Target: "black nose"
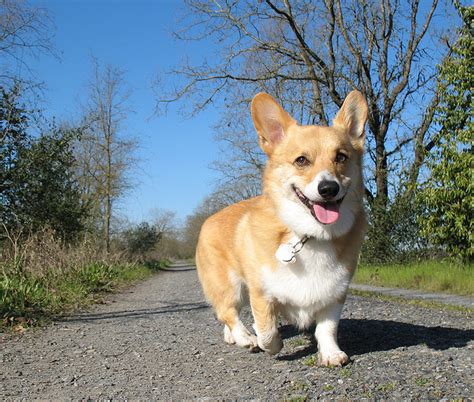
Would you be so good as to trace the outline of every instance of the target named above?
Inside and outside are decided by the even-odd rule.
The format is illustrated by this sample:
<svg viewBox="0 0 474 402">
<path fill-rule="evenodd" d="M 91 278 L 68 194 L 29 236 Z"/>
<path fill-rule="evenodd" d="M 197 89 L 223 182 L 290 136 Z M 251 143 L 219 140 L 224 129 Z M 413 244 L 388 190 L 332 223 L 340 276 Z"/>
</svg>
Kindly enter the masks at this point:
<svg viewBox="0 0 474 402">
<path fill-rule="evenodd" d="M 334 197 L 338 194 L 339 190 L 339 186 L 337 182 L 336 181 L 332 181 L 324 180 L 319 183 L 318 187 L 318 191 L 321 196 L 325 199 L 329 199 Z"/>
</svg>

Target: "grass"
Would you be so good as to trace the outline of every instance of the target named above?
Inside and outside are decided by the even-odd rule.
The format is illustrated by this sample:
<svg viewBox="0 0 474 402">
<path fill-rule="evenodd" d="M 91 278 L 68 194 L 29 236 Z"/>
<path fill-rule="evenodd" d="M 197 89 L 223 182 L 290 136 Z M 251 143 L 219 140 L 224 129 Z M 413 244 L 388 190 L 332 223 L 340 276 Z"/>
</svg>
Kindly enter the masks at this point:
<svg viewBox="0 0 474 402">
<path fill-rule="evenodd" d="M 308 357 L 302 361 L 302 364 L 307 366 L 312 367 L 316 366 L 318 362 L 317 355 L 315 354 Z"/>
<path fill-rule="evenodd" d="M 51 232 L 45 231 L 22 238 L 8 235 L 8 241 L 0 242 L 0 331 L 12 329 L 21 333 L 25 328 L 75 310 L 101 300 L 104 294 L 119 289 L 127 284 L 146 278 L 159 269 L 169 265 L 169 261 L 160 261 L 145 263 L 128 263 L 121 252 L 105 253 L 93 239 L 85 239 L 81 242 L 73 245 L 67 245 L 56 239 Z"/>
<path fill-rule="evenodd" d="M 396 383 L 394 382 L 390 382 L 390 383 L 378 385 L 377 390 L 385 394 L 389 393 L 394 391 L 396 387 Z"/>
<path fill-rule="evenodd" d="M 370 285 L 390 287 L 396 287 L 426 291 L 450 293 L 460 295 L 474 295 L 474 265 L 462 265 L 451 262 L 439 261 L 427 261 L 419 263 L 412 263 L 405 265 L 360 265 L 356 271 L 354 278 L 354 283 L 366 284 Z"/>
<path fill-rule="evenodd" d="M 344 378 L 350 378 L 352 375 L 352 370 L 350 368 L 346 367 L 342 367 L 339 372 L 340 376 Z"/>
<path fill-rule="evenodd" d="M 152 268 L 142 265 L 127 263 L 116 263 L 94 262 L 62 272 L 47 271 L 41 276 L 2 263 L 2 274 L 0 278 L 0 314 L 2 318 L 0 325 L 0 330 L 9 328 L 21 333 L 26 327 L 38 324 L 59 315 L 73 311 L 98 301 L 104 294 L 118 289 L 127 284 L 149 277 L 156 269 L 156 265 Z"/>
<path fill-rule="evenodd" d="M 327 391 L 331 391 L 335 389 L 335 387 L 334 386 L 330 384 L 327 384 L 323 386 L 323 390 L 327 392 Z"/>
<path fill-rule="evenodd" d="M 422 377 L 418 377 L 420 378 L 416 378 L 414 382 L 415 382 L 416 385 L 421 386 L 426 386 L 431 384 L 431 379 Z"/>
<path fill-rule="evenodd" d="M 307 346 L 310 342 L 308 339 L 302 336 L 298 336 L 298 337 L 291 339 L 288 342 L 288 344 L 294 347 L 296 347 Z"/>
</svg>

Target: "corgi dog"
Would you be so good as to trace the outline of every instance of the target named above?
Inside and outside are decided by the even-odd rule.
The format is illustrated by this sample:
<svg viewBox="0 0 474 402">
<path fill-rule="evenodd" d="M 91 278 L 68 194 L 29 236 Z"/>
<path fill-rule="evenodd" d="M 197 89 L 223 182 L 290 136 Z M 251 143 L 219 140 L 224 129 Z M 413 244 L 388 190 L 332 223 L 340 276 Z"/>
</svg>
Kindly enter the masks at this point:
<svg viewBox="0 0 474 402">
<path fill-rule="evenodd" d="M 356 267 L 366 224 L 363 205 L 362 163 L 365 136 L 364 131 L 368 110 L 366 101 L 360 92 L 352 91 L 345 99 L 330 127 L 299 125 L 269 94 L 259 93 L 252 99 L 251 116 L 258 135 L 259 145 L 269 158 L 263 176 L 263 194 L 230 206 L 209 217 L 202 226 L 196 252 L 197 271 L 205 296 L 213 307 L 219 321 L 224 324 L 224 339 L 227 343 L 275 354 L 279 352 L 283 345 L 277 326 L 279 313 L 302 330 L 316 324 L 315 336 L 318 346 L 319 364 L 325 366 L 341 366 L 348 361 L 348 356 L 338 347 L 337 328 L 350 281 Z M 254 320 L 254 334 L 247 329 L 239 318 L 240 307 L 249 300 Z"/>
</svg>

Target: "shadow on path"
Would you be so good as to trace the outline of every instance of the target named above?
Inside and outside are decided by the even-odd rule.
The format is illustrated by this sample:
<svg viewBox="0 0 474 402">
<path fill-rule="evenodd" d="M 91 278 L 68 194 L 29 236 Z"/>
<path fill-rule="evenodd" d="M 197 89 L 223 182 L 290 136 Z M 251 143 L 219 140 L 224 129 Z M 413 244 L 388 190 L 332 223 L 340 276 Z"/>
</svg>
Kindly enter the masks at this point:
<svg viewBox="0 0 474 402">
<path fill-rule="evenodd" d="M 434 350 L 445 350 L 452 347 L 457 348 L 466 347 L 468 343 L 474 339 L 474 330 L 468 330 L 438 326 L 434 327 L 392 321 L 363 319 L 342 319 L 339 328 L 339 345 L 349 356 L 381 351 L 388 351 L 402 347 L 407 347 L 419 345 L 424 345 Z M 296 360 L 313 354 L 317 351 L 316 343 L 312 336 L 312 344 L 291 354 L 277 357 L 280 360 Z M 283 338 L 290 338 L 297 335 L 298 331 L 290 326 L 285 325 L 279 328 Z"/>
<path fill-rule="evenodd" d="M 160 268 L 160 271 L 171 272 L 178 272 L 195 271 L 196 269 L 196 267 L 192 265 L 187 265 L 185 266 L 173 266 L 166 268 Z"/>
<path fill-rule="evenodd" d="M 160 304 L 164 304 L 164 306 L 153 308 L 129 310 L 107 312 L 78 314 L 78 315 L 71 317 L 67 317 L 57 321 L 62 322 L 84 322 L 105 320 L 129 318 L 140 318 L 162 314 L 167 314 L 179 312 L 187 312 L 197 310 L 208 309 L 209 305 L 204 302 L 192 303 L 164 302 L 159 302 Z"/>
</svg>

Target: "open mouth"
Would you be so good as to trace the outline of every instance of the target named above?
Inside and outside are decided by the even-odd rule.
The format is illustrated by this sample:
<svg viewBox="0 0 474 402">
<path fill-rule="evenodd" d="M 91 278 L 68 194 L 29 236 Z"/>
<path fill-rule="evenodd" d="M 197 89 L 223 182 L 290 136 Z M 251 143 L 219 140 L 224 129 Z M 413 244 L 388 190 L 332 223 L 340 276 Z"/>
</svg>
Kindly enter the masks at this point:
<svg viewBox="0 0 474 402">
<path fill-rule="evenodd" d="M 300 200 L 310 211 L 314 218 L 319 222 L 326 225 L 331 224 L 335 222 L 339 219 L 339 209 L 344 197 L 338 200 L 330 201 L 318 202 L 312 201 L 305 196 L 302 191 L 295 186 L 293 186 L 293 189 Z"/>
</svg>

